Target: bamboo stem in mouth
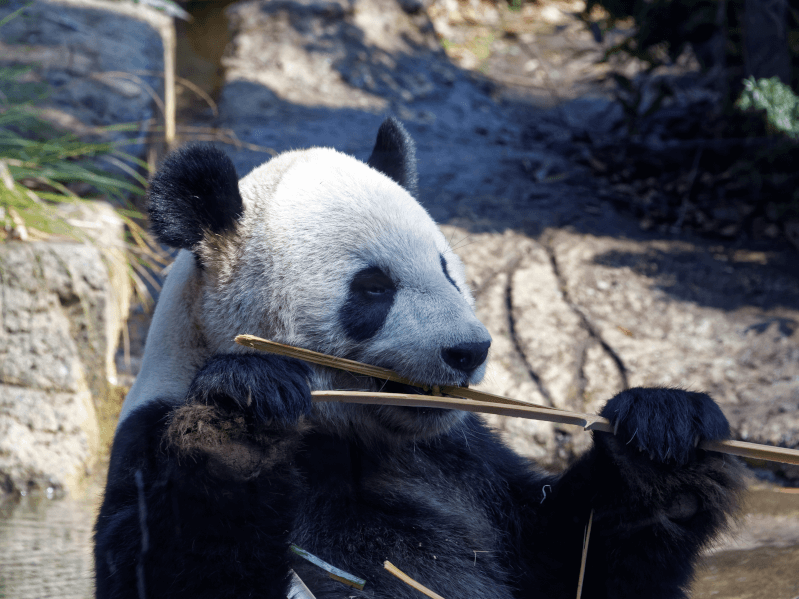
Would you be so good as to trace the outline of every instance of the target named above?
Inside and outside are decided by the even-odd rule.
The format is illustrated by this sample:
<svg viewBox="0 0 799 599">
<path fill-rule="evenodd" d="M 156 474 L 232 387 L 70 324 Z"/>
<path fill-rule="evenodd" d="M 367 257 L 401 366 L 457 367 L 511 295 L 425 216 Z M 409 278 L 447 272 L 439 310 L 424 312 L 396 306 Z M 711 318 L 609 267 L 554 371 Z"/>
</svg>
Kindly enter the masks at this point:
<svg viewBox="0 0 799 599">
<path fill-rule="evenodd" d="M 435 391 L 428 385 L 420 384 L 403 377 L 392 370 L 347 359 L 333 356 L 264 339 L 251 335 L 240 335 L 235 338 L 236 343 L 258 350 L 311 362 L 323 366 L 349 371 L 383 380 L 391 381 L 406 385 L 419 387 L 429 393 Z M 514 399 L 479 391 L 464 387 L 450 386 L 441 386 L 437 389 L 442 393 L 464 398 L 503 404 L 529 406 L 539 405 L 530 402 Z M 551 410 L 563 411 L 558 408 L 547 408 Z"/>
<path fill-rule="evenodd" d="M 579 426 L 587 430 L 596 430 L 613 433 L 613 427 L 610 422 L 600 416 L 567 411 L 532 405 L 511 405 L 460 398 L 410 394 L 354 391 L 313 391 L 312 396 L 314 402 L 338 402 L 424 408 L 442 408 L 526 418 Z"/>
<path fill-rule="evenodd" d="M 581 413 L 550 407 L 457 386 L 441 386 L 436 389 L 410 381 L 391 370 L 278 343 L 250 335 L 240 335 L 235 338 L 236 343 L 255 349 L 302 360 L 325 366 L 418 387 L 428 392 L 437 391 L 451 397 L 435 395 L 417 395 L 371 392 L 341 391 L 316 391 L 311 394 L 314 402 L 341 402 L 429 408 L 445 408 L 526 418 L 579 426 L 587 430 L 614 433 L 614 427 L 608 420 L 600 416 Z M 733 440 L 702 441 L 698 447 L 706 450 L 755 459 L 799 465 L 799 450 Z"/>
</svg>

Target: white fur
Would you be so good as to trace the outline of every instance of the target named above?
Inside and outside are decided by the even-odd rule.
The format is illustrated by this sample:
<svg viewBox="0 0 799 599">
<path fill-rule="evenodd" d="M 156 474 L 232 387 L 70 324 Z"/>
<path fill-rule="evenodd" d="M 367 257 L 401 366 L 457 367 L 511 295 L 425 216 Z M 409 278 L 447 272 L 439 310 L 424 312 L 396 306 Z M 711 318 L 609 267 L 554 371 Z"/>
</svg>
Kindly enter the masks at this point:
<svg viewBox="0 0 799 599">
<path fill-rule="evenodd" d="M 209 356 L 222 352 L 250 351 L 232 343 L 237 334 L 248 333 L 307 348 L 394 368 L 407 377 L 425 384 L 455 384 L 467 382 L 441 360 L 441 348 L 491 337 L 474 315 L 472 298 L 467 289 L 463 266 L 430 216 L 407 191 L 386 176 L 353 158 L 330 149 L 317 148 L 286 153 L 253 170 L 238 183 L 245 208 L 235 234 L 206 238 L 198 251 L 205 269 L 198 269 L 190 252 L 181 252 L 159 300 L 147 343 L 142 371 L 123 405 L 122 418 L 144 402 L 160 397 L 181 400 L 197 370 Z M 359 344 L 346 336 L 337 318 L 353 275 L 366 266 L 384 267 L 399 284 L 394 303 L 386 323 L 373 338 Z M 341 383 L 341 377 L 318 368 L 313 387 L 328 387 Z M 458 290 L 444 276 L 440 261 L 442 254 Z M 485 371 L 482 365 L 468 382 L 478 383 Z M 335 420 L 329 406 L 319 409 Z"/>
<path fill-rule="evenodd" d="M 192 252 L 182 250 L 172 265 L 161 293 L 149 330 L 141 369 L 123 404 L 119 420 L 123 420 L 137 407 L 158 398 L 179 401 L 184 397 L 195 374 L 209 356 L 202 340 L 201 330 L 193 324 L 192 292 L 197 286 L 197 269 Z"/>
</svg>

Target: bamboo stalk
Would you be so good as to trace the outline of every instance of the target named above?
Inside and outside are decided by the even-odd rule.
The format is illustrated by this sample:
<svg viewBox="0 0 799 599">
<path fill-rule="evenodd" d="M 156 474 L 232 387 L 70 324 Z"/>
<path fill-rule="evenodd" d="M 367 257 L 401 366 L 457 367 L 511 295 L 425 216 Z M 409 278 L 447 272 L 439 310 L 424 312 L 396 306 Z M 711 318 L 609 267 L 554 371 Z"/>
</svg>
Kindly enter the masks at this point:
<svg viewBox="0 0 799 599">
<path fill-rule="evenodd" d="M 536 405 L 505 405 L 474 400 L 433 396 L 370 392 L 338 391 L 316 391 L 311 394 L 315 402 L 336 401 L 351 403 L 372 404 L 430 408 L 444 408 L 525 418 L 578 426 L 585 429 L 612 433 L 614 428 L 610 421 L 600 416 L 555 409 Z M 699 446 L 701 449 L 738 456 L 799 465 L 799 451 L 791 449 L 732 440 L 722 441 L 702 441 Z"/>
<path fill-rule="evenodd" d="M 724 440 L 722 441 L 704 441 L 700 443 L 700 447 L 705 450 L 763 460 L 790 464 L 799 465 L 799 450 L 785 448 L 734 440 Z"/>
<path fill-rule="evenodd" d="M 391 370 L 317 352 L 271 341 L 250 335 L 240 335 L 235 338 L 236 343 L 259 350 L 315 363 L 319 365 L 358 373 L 376 378 L 389 380 L 408 385 L 414 385 L 414 383 Z M 430 390 L 425 385 L 424 390 Z"/>
<path fill-rule="evenodd" d="M 287 599 L 316 599 L 312 592 L 308 588 L 299 576 L 291 569 L 291 580 L 288 593 L 287 594 Z"/>
<path fill-rule="evenodd" d="M 313 391 L 312 396 L 313 402 L 337 402 L 385 405 L 424 408 L 444 408 L 525 418 L 579 426 L 587 430 L 596 430 L 613 433 L 613 427 L 609 421 L 599 416 L 574 412 L 569 412 L 536 405 L 510 405 L 459 398 L 392 393 L 345 391 Z"/>
<path fill-rule="evenodd" d="M 444 598 L 413 579 L 393 565 L 390 561 L 386 560 L 384 563 L 384 568 L 392 574 L 410 586 L 432 599 L 444 599 Z"/>
<path fill-rule="evenodd" d="M 584 579 L 585 571 L 587 560 L 588 546 L 590 538 L 594 511 L 592 507 L 584 536 L 584 544 L 582 554 L 581 563 L 578 581 L 578 585 L 576 599 L 581 599 Z"/>
<path fill-rule="evenodd" d="M 388 380 L 402 384 L 419 387 L 428 392 L 433 391 L 428 385 L 420 384 L 405 378 L 388 369 L 305 349 L 287 345 L 249 335 L 239 335 L 234 340 L 238 344 L 275 354 L 311 362 L 323 366 L 349 371 L 379 379 Z M 466 398 L 503 404 L 528 406 L 537 404 L 478 391 L 469 388 L 449 386 L 440 386 L 440 392 Z M 561 411 L 555 407 L 549 409 Z"/>
<path fill-rule="evenodd" d="M 601 416 L 579 413 L 545 406 L 462 387 L 441 386 L 438 390 L 454 397 L 345 391 L 317 391 L 312 394 L 314 401 L 341 401 L 353 403 L 458 409 L 475 412 L 481 412 L 555 422 L 580 426 L 587 430 L 613 432 L 613 427 L 609 421 Z M 430 387 L 417 384 L 387 369 L 273 342 L 250 335 L 239 335 L 234 339 L 239 344 L 259 350 L 295 358 L 325 366 L 419 387 L 430 392 Z M 705 450 L 751 458 L 799 465 L 799 450 L 764 445 L 740 441 L 725 440 L 721 441 L 702 441 L 699 447 Z"/>
<path fill-rule="evenodd" d="M 366 583 L 365 580 L 344 571 L 326 562 L 320 558 L 301 548 L 294 544 L 290 544 L 290 551 L 303 558 L 326 572 L 330 578 L 357 589 L 362 591 Z"/>
<path fill-rule="evenodd" d="M 173 148 L 175 141 L 176 119 L 176 104 L 175 81 L 176 59 L 176 32 L 174 24 L 174 20 L 170 19 L 170 25 L 164 29 L 162 36 L 164 68 L 164 139 L 168 149 Z"/>
</svg>

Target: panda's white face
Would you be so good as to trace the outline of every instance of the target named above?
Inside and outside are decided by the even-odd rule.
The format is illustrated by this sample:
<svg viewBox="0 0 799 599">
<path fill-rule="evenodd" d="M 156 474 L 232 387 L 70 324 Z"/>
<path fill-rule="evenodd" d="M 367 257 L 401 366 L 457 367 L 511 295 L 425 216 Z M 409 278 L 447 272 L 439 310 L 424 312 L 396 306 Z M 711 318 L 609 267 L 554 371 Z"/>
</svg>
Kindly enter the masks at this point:
<svg viewBox="0 0 799 599">
<path fill-rule="evenodd" d="M 224 329 L 265 336 L 277 341 L 385 367 L 423 385 L 473 385 L 482 379 L 491 336 L 474 315 L 473 300 L 466 285 L 463 265 L 429 215 L 407 191 L 384 175 L 353 158 L 326 148 L 282 155 L 251 173 L 239 183 L 245 208 L 235 250 L 225 253 L 239 264 L 224 261 L 231 276 L 211 294 L 209 304 L 216 309 L 222 296 L 238 296 L 237 324 L 226 323 Z M 342 426 L 361 426 L 376 417 L 391 428 L 420 435 L 436 432 L 461 418 L 459 413 L 435 410 L 385 409 L 322 403 L 319 415 Z M 315 388 L 379 390 L 386 383 L 318 368 Z"/>
<path fill-rule="evenodd" d="M 330 149 L 321 148 L 280 154 L 239 181 L 228 157 L 212 148 L 191 147 L 169 156 L 149 187 L 151 225 L 162 242 L 192 251 L 180 256 L 159 300 L 141 374 L 126 401 L 123 414 L 162 389 L 166 378 L 175 397 L 212 354 L 248 351 L 232 341 L 237 334 L 252 334 L 296 346 L 389 368 L 423 386 L 475 384 L 482 379 L 491 338 L 484 326 L 476 319 L 461 263 L 434 222 L 408 191 L 415 189 L 414 145 L 400 124 L 389 118 L 382 126 L 368 164 Z M 318 423 L 348 434 L 409 437 L 435 435 L 459 420 L 463 414 L 453 411 L 327 403 L 315 405 Z M 377 380 L 317 367 L 311 385 L 316 389 L 412 390 Z"/>
</svg>

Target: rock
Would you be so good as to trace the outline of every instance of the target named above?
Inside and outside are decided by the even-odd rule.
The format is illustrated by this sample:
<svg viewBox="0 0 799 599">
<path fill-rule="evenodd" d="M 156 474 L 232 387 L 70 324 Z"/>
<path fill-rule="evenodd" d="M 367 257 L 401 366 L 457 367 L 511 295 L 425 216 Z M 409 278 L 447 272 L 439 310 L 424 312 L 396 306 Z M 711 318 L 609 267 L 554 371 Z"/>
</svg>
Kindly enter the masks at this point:
<svg viewBox="0 0 799 599">
<path fill-rule="evenodd" d="M 27 492 L 32 489 L 43 491 L 52 496 L 76 489 L 84 476 L 90 473 L 98 447 L 99 434 L 95 410 L 90 393 L 86 389 L 72 393 L 61 393 L 0 384 L 0 485 L 4 492 Z"/>
<path fill-rule="evenodd" d="M 123 232 L 122 221 L 108 204 L 94 203 L 73 210 L 68 221 L 79 222 L 95 236 L 92 243 L 46 242 L 0 244 L 0 282 L 2 286 L 0 332 L 0 491 L 26 491 L 31 488 L 54 489 L 59 492 L 74 489 L 81 477 L 91 468 L 98 448 L 99 432 L 94 403 L 105 398 L 109 384 L 115 383 L 114 356 L 121 328 L 129 308 L 130 285 L 125 258 L 120 246 Z"/>
<path fill-rule="evenodd" d="M 478 314 L 494 337 L 488 374 L 481 388 L 491 392 L 581 412 L 596 413 L 607 399 L 628 386 L 672 386 L 708 392 L 719 402 L 731 423 L 734 439 L 799 448 L 799 310 L 794 299 L 799 296 L 799 282 L 759 253 L 740 250 L 728 254 L 699 242 L 645 240 L 554 230 L 537 239 L 515 232 L 474 234 L 463 228 L 445 227 L 448 238 L 469 240 L 468 252 L 461 252 L 477 299 Z M 490 416 L 490 421 L 508 436 L 516 450 L 553 466 L 562 466 L 587 447 L 589 436 L 576 429 Z M 782 465 L 774 467 L 790 478 L 799 477 L 796 470 Z"/>
<path fill-rule="evenodd" d="M 121 328 L 128 312 L 131 287 L 124 250 L 122 221 L 108 204 L 99 202 L 63 205 L 59 216 L 84 235 L 87 242 L 45 241 L 0 244 L 0 280 L 2 284 L 0 332 L 0 491 L 26 491 L 31 488 L 50 489 L 49 494 L 73 490 L 94 462 L 101 438 L 95 407 L 107 397 L 110 385 L 116 384 L 115 355 Z M 33 2 L 11 0 L 0 6 L 0 19 L 19 11 L 3 25 L 0 61 L 30 66 L 29 74 L 2 90 L 10 102 L 29 101 L 34 83 L 43 99 L 39 105 L 43 118 L 78 135 L 98 138 L 98 126 L 132 124 L 133 132 L 115 131 L 99 135 L 105 141 L 128 140 L 124 151 L 145 159 L 145 141 L 160 118 L 154 95 L 163 96 L 163 50 L 160 32 L 171 25 L 170 18 L 134 3 L 93 0 L 37 0 Z M 113 169 L 113 163 L 103 162 L 102 168 Z"/>
</svg>

